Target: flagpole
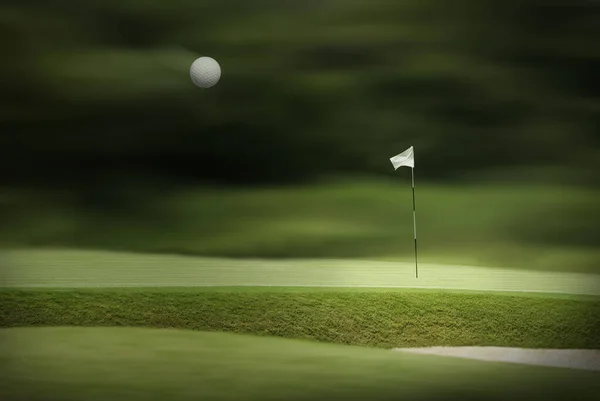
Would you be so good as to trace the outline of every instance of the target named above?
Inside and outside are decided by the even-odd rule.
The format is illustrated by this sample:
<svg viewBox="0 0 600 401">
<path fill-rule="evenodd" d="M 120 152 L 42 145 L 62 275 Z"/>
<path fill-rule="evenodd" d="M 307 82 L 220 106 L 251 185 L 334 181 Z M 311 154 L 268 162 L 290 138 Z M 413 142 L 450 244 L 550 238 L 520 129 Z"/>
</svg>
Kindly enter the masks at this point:
<svg viewBox="0 0 600 401">
<path fill-rule="evenodd" d="M 416 217 L 415 196 L 414 174 L 414 168 L 415 167 L 411 168 L 412 181 L 412 185 L 413 207 L 413 218 L 414 236 L 414 240 L 415 262 L 415 266 L 416 278 L 418 278 L 418 272 L 417 251 L 417 243 L 416 222 Z"/>
<path fill-rule="evenodd" d="M 415 196 L 414 173 L 414 150 L 413 145 L 403 152 L 397 155 L 390 158 L 390 160 L 395 170 L 397 170 L 399 167 L 406 166 L 411 168 L 412 186 L 413 208 L 413 216 L 414 238 L 415 262 L 415 270 L 416 278 L 418 278 L 417 244 L 416 221 L 416 207 Z"/>
</svg>

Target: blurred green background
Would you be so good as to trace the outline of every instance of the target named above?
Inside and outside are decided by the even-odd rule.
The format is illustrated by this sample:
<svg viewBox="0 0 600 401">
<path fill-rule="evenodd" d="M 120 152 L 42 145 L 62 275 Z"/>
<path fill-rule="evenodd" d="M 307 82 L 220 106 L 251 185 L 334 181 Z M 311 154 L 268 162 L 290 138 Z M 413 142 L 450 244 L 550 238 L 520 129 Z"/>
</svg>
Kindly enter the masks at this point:
<svg viewBox="0 0 600 401">
<path fill-rule="evenodd" d="M 0 242 L 3 247 L 73 247 L 238 257 L 348 257 L 410 260 L 413 251 L 410 170 L 394 171 L 388 158 L 415 145 L 417 220 L 422 261 L 599 272 L 600 128 L 600 3 L 592 1 L 490 0 L 433 1 L 349 0 L 302 1 L 186 0 L 56 0 L 51 3 L 31 0 L 3 6 L 0 12 L 0 47 L 5 59 L 0 65 L 0 168 L 3 172 L 0 190 Z M 206 91 L 192 85 L 188 71 L 193 59 L 205 55 L 215 58 L 224 70 L 220 84 Z"/>
</svg>

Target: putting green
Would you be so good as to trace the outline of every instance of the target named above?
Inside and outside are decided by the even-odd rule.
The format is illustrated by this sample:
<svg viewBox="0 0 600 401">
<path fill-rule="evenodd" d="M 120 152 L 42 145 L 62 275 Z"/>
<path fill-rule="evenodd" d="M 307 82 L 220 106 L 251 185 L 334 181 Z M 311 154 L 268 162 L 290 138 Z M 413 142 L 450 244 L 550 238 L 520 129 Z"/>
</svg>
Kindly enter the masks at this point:
<svg viewBox="0 0 600 401">
<path fill-rule="evenodd" d="M 246 260 L 190 257 L 111 252 L 62 250 L 24 250 L 20 251 L 6 251 L 1 254 L 3 267 L 0 271 L 0 285 L 6 287 L 48 287 L 52 288 L 113 287 L 245 286 L 318 287 L 383 287 L 406 288 L 434 288 L 459 290 L 537 292 L 585 295 L 600 295 L 600 275 L 562 272 L 547 272 L 468 266 L 421 264 L 419 279 L 415 278 L 414 265 L 410 263 L 351 260 Z"/>
<path fill-rule="evenodd" d="M 389 351 L 300 341 L 229 334 L 156 329 L 122 328 L 16 328 L 0 330 L 0 358 L 2 369 L 0 376 L 0 399 L 39 401 L 62 400 L 127 401 L 150 400 L 307 400 L 396 400 L 431 399 L 452 400 L 503 399 L 550 400 L 565 399 L 590 400 L 600 392 L 600 374 L 594 372 L 464 360 L 426 355 L 395 353 Z"/>
</svg>

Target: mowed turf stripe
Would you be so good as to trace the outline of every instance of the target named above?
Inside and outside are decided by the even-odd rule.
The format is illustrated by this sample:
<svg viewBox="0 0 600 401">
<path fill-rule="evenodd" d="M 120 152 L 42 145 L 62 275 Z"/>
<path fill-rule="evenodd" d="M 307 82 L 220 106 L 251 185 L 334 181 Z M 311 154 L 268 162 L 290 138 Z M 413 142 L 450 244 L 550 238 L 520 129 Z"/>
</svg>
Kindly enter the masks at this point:
<svg viewBox="0 0 600 401">
<path fill-rule="evenodd" d="M 586 295 L 600 295 L 600 275 L 562 272 L 546 272 L 499 268 L 430 264 L 424 263 L 419 265 L 420 275 L 416 279 L 413 263 L 346 260 L 244 260 L 94 251 L 52 250 L 25 250 L 21 251 L 4 251 L 2 257 L 3 267 L 0 272 L 0 285 L 6 287 L 44 287 L 48 288 L 91 287 L 262 286 L 421 288 L 437 288 L 462 290 L 538 292 Z"/>
<path fill-rule="evenodd" d="M 10 286 L 60 286 L 179 286 L 183 285 L 202 286 L 230 285 L 335 286 L 410 287 L 432 288 L 479 289 L 506 291 L 537 291 L 597 294 L 597 277 L 581 274 L 555 273 L 543 273 L 498 269 L 429 265 L 422 266 L 422 278 L 416 281 L 408 264 L 394 263 L 343 261 L 303 261 L 299 262 L 247 261 L 104 253 L 43 252 L 39 255 L 27 254 L 12 258 L 14 265 L 5 281 Z"/>
</svg>

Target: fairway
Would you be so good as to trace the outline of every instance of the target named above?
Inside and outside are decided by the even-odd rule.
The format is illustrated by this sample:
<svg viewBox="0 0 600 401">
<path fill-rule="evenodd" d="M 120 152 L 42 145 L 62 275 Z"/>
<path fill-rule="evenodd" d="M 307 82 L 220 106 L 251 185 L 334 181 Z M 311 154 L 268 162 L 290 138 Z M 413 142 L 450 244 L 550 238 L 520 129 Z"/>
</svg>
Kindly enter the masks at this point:
<svg viewBox="0 0 600 401">
<path fill-rule="evenodd" d="M 109 328 L 60 328 L 26 329 L 1 329 L 0 360 L 3 366 L 10 366 L 0 377 L 0 398 L 4 400 L 52 401 L 59 399 L 65 401 L 86 399 L 98 401 L 118 401 L 165 400 L 178 401 L 204 399 L 218 400 L 498 400 L 546 401 L 564 399 L 592 400 L 600 390 L 600 373 L 499 363 L 490 363 L 422 355 L 415 355 L 338 345 L 217 333 L 208 333 L 153 329 Z"/>
<path fill-rule="evenodd" d="M 535 271 L 482 267 L 432 264 L 420 264 L 420 278 L 415 278 L 414 263 L 351 260 L 284 260 L 226 259 L 142 254 L 118 252 L 47 250 L 27 250 L 23 251 L 6 251 L 2 253 L 0 286 L 7 287 L 78 288 L 101 287 L 163 287 L 254 286 L 307 287 L 357 287 L 443 289 L 510 292 L 533 292 L 600 296 L 600 275 L 580 273 Z"/>
<path fill-rule="evenodd" d="M 4 56 L 0 144 L 3 178 L 0 182 L 0 401 L 600 401 L 600 81 L 593 72 L 600 68 L 600 0 L 542 1 L 294 1 L 211 0 L 89 1 L 61 0 L 58 4 L 27 1 L 0 8 Z"/>
<path fill-rule="evenodd" d="M 600 325 L 600 275 L 568 272 L 550 272 L 454 265 L 422 264 L 416 280 L 412 263 L 329 259 L 282 260 L 236 259 L 57 249 L 11 250 L 1 253 L 0 330 L 0 362 L 6 367 L 0 376 L 0 399 L 33 401 L 78 400 L 226 400 L 424 400 L 573 400 L 592 400 L 600 390 L 599 372 L 476 361 L 394 352 L 396 347 L 483 346 L 570 349 L 600 349 L 596 330 Z"/>
</svg>

